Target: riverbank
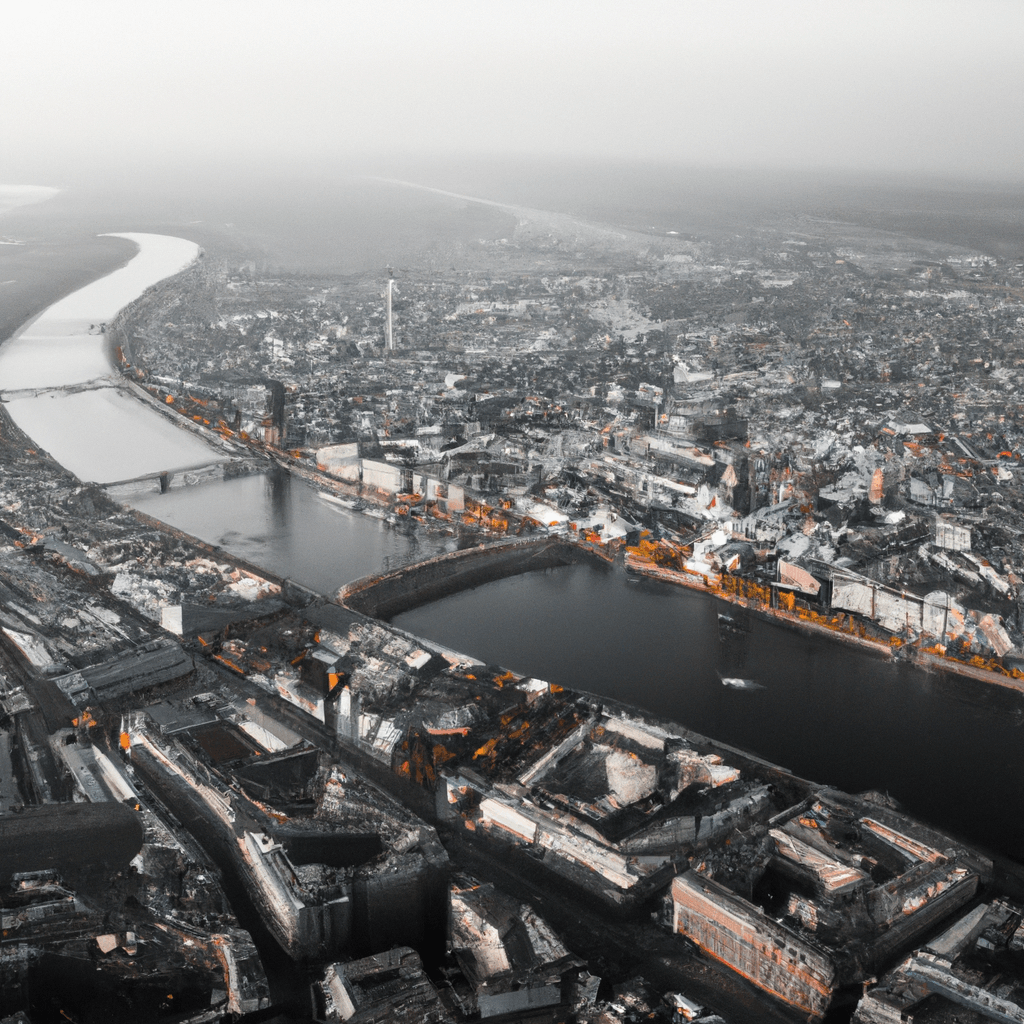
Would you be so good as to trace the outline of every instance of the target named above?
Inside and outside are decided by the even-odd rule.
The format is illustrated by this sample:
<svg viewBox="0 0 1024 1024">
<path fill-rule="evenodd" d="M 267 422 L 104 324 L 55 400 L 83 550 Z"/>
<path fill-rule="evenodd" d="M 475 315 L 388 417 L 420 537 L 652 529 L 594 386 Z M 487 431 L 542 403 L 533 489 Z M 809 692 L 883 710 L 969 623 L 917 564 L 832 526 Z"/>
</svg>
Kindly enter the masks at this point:
<svg viewBox="0 0 1024 1024">
<path fill-rule="evenodd" d="M 547 568 L 571 564 L 589 557 L 585 550 L 556 538 L 544 538 L 537 540 L 520 540 L 503 542 L 438 555 L 423 562 L 396 570 L 372 575 L 345 585 L 338 592 L 336 599 L 344 607 L 375 618 L 388 619 L 410 609 L 495 580 Z"/>
<path fill-rule="evenodd" d="M 883 640 L 830 627 L 810 619 L 778 609 L 769 607 L 737 594 L 732 594 L 710 585 L 706 577 L 685 571 L 673 570 L 657 565 L 631 553 L 627 553 L 624 560 L 626 571 L 676 586 L 680 586 L 706 594 L 731 605 L 744 608 L 761 619 L 785 626 L 809 635 L 822 637 L 852 645 L 886 660 L 892 660 L 895 650 Z"/>
<path fill-rule="evenodd" d="M 665 568 L 632 553 L 627 553 L 624 563 L 627 571 L 666 583 L 704 593 L 730 605 L 741 607 L 760 619 L 772 622 L 801 633 L 847 644 L 885 660 L 903 659 L 927 671 L 940 672 L 1002 687 L 1024 694 L 1024 680 L 988 668 L 970 665 L 932 651 L 870 635 L 848 612 L 845 617 L 861 628 L 859 632 L 823 620 L 819 613 L 801 613 L 767 606 L 762 603 L 712 585 L 707 577 L 688 572 Z"/>
<path fill-rule="evenodd" d="M 82 480 L 103 483 L 163 471 L 169 467 L 205 465 L 224 457 L 211 449 L 205 437 L 191 436 L 149 412 L 120 382 L 109 357 L 106 327 L 122 309 L 159 281 L 190 266 L 201 254 L 194 242 L 168 236 L 133 233 L 110 235 L 134 243 L 139 251 L 121 267 L 52 304 L 0 347 L 0 378 L 10 416 L 34 442 Z"/>
<path fill-rule="evenodd" d="M 467 494 L 467 508 L 472 505 L 475 513 L 457 518 L 425 514 L 423 509 L 401 504 L 411 496 L 384 495 L 376 488 L 344 480 L 312 468 L 294 455 L 251 441 L 234 441 L 237 446 L 276 464 L 283 471 L 306 482 L 323 496 L 350 511 L 360 511 L 393 525 L 404 522 L 417 531 L 452 533 L 454 527 L 473 531 L 495 556 L 473 557 L 448 561 L 451 553 L 397 569 L 348 582 L 338 594 L 342 603 L 372 617 L 390 619 L 409 610 L 498 579 L 593 557 L 612 562 L 615 546 L 587 544 L 583 539 L 545 536 L 526 542 L 527 547 L 573 550 L 573 557 L 548 563 L 504 561 L 521 542 L 504 543 L 510 531 L 489 529 L 491 507 L 474 503 Z M 626 571 L 703 593 L 731 605 L 742 607 L 762 619 L 807 636 L 834 641 L 883 661 L 905 661 L 929 671 L 996 685 L 1017 692 L 1024 692 L 1024 681 L 990 669 L 969 665 L 870 632 L 867 624 L 848 614 L 829 619 L 818 612 L 774 608 L 719 587 L 692 573 L 668 569 L 627 552 L 625 559 Z M 147 396 L 156 409 L 174 421 L 178 419 L 200 435 L 212 432 Z M 453 575 L 442 579 L 440 574 L 451 570 Z"/>
</svg>

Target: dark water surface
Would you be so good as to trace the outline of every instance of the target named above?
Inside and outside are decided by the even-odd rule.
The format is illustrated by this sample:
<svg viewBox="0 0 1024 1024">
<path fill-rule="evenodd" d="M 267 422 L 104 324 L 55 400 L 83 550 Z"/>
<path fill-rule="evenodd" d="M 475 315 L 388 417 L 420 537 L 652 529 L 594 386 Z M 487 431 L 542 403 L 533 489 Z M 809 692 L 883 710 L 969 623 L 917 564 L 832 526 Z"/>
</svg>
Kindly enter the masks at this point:
<svg viewBox="0 0 1024 1024">
<path fill-rule="evenodd" d="M 275 573 L 324 594 L 333 594 L 342 584 L 380 570 L 418 561 L 457 546 L 454 539 L 403 526 L 389 526 L 381 520 L 343 508 L 300 481 L 281 471 L 135 497 L 130 503 L 145 513 Z"/>
<path fill-rule="evenodd" d="M 719 638 L 717 611 L 729 607 L 705 595 L 650 582 L 631 582 L 622 570 L 580 564 L 498 581 L 396 616 L 395 625 L 485 660 L 557 683 L 630 702 L 717 739 L 757 753 L 804 776 L 854 792 L 874 787 L 899 798 L 910 812 L 1024 861 L 1024 823 L 1019 806 L 1024 785 L 1024 697 L 1001 688 L 930 673 L 751 618 L 749 634 Z M 721 684 L 722 676 L 752 679 L 760 689 L 734 689 Z"/>
<path fill-rule="evenodd" d="M 748 632 L 720 636 L 717 612 L 731 608 L 705 595 L 648 581 L 632 582 L 621 568 L 581 564 L 496 581 L 396 616 L 395 625 L 480 659 L 560 684 L 632 703 L 714 738 L 754 752 L 811 779 L 854 792 L 877 787 L 901 800 L 909 812 L 1024 861 L 1024 826 L 1019 797 L 1024 788 L 1024 698 L 1015 692 L 891 662 L 833 641 L 813 638 L 750 617 Z M 237 555 L 326 594 L 348 580 L 455 548 L 455 539 L 399 528 L 337 506 L 300 481 L 280 474 L 244 478 L 135 499 L 138 508 Z M 733 689 L 722 684 L 722 676 L 753 680 L 760 689 Z"/>
</svg>

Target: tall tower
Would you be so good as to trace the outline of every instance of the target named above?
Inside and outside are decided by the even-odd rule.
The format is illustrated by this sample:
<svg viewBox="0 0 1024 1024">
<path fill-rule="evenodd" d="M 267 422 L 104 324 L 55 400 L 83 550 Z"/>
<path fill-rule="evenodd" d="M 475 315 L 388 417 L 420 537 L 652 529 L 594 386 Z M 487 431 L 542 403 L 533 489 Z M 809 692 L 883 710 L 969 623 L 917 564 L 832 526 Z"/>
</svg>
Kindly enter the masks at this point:
<svg viewBox="0 0 1024 1024">
<path fill-rule="evenodd" d="M 390 354 L 394 349 L 393 327 L 392 312 L 392 293 L 394 280 L 392 267 L 388 266 L 387 271 L 388 276 L 386 294 L 386 351 Z"/>
</svg>

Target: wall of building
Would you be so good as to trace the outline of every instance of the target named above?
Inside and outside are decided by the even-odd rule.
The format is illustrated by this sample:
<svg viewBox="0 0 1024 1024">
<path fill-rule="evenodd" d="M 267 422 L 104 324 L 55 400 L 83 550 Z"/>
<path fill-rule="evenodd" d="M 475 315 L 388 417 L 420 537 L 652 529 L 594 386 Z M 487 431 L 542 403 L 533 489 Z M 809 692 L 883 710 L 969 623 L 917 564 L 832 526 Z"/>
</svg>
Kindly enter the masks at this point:
<svg viewBox="0 0 1024 1024">
<path fill-rule="evenodd" d="M 363 459 L 361 464 L 362 470 L 362 481 L 364 485 L 392 494 L 402 490 L 405 472 L 402 468 L 387 463 L 368 460 Z"/>
<path fill-rule="evenodd" d="M 448 888 L 446 864 L 439 859 L 431 859 L 418 852 L 391 859 L 389 864 L 370 868 L 357 874 L 353 882 L 353 913 L 354 917 L 353 952 L 357 955 L 386 950 L 396 945 L 408 945 L 421 950 L 444 950 Z"/>
<path fill-rule="evenodd" d="M 345 443 L 321 448 L 316 451 L 316 460 L 318 470 L 336 475 L 341 475 L 346 479 L 351 478 L 345 474 L 354 466 L 358 468 L 359 457 L 358 443 Z"/>
<path fill-rule="evenodd" d="M 689 872 L 674 878 L 672 886 L 673 930 L 688 937 L 706 952 L 772 995 L 806 1013 L 816 1016 L 823 1015 L 831 1000 L 835 970 L 828 956 L 716 883 Z"/>
<path fill-rule="evenodd" d="M 924 614 L 922 599 L 912 595 L 901 595 L 880 585 L 836 576 L 833 582 L 831 605 L 833 609 L 850 611 L 876 621 L 884 628 L 895 634 L 908 627 L 917 633 L 922 629 Z"/>
</svg>

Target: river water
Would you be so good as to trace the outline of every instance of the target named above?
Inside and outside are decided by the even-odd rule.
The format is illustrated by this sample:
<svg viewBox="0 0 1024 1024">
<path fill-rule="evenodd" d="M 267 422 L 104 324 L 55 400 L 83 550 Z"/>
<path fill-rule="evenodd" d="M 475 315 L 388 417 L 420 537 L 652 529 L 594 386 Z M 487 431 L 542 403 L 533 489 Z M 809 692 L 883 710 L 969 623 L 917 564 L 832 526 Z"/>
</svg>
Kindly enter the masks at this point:
<svg viewBox="0 0 1024 1024">
<path fill-rule="evenodd" d="M 429 534 L 406 525 L 391 526 L 377 518 L 353 512 L 280 470 L 269 473 L 209 483 L 200 486 L 132 497 L 131 504 L 142 511 L 281 576 L 289 578 L 322 594 L 333 594 L 344 583 L 378 571 L 421 560 L 456 547 L 455 538 Z"/>
<path fill-rule="evenodd" d="M 200 254 L 197 244 L 180 238 L 126 232 L 117 236 L 134 244 L 138 251 L 119 268 L 51 305 L 0 347 L 0 382 L 11 418 L 42 448 L 83 480 L 104 483 L 219 461 L 225 456 L 196 436 L 186 432 L 115 387 L 107 348 L 108 339 L 99 326 L 110 322 L 118 311 L 150 286 L 188 266 Z"/>
<path fill-rule="evenodd" d="M 480 658 L 561 684 L 630 702 L 705 734 L 759 754 L 806 777 L 856 792 L 872 787 L 892 794 L 915 814 L 1024 861 L 1024 835 L 1019 808 L 1024 779 L 1024 699 L 1013 690 L 922 671 L 908 664 L 890 662 L 830 640 L 809 637 L 751 617 L 747 634 L 719 633 L 717 611 L 730 612 L 730 607 L 704 594 L 648 581 L 632 582 L 621 569 L 577 565 L 501 580 L 397 616 L 394 624 Z M 722 684 L 722 676 L 751 679 L 758 688 L 736 689 Z"/>
<path fill-rule="evenodd" d="M 830 641 L 810 638 L 752 619 L 748 634 L 719 640 L 716 601 L 704 595 L 628 579 L 621 570 L 579 564 L 495 582 L 401 615 L 396 624 L 476 657 L 556 682 L 634 703 L 721 740 L 756 752 L 808 777 L 853 791 L 872 787 L 890 791 L 913 813 L 1024 861 L 1024 835 L 1019 808 L 1024 775 L 1024 700 L 1011 691 L 888 663 Z M 268 474 L 136 498 L 137 507 L 230 552 L 327 594 L 357 576 L 450 549 L 455 540 L 396 528 L 340 507 L 287 475 Z M 110 388 L 68 396 L 64 391 L 10 402 L 11 412 L 29 435 L 85 480 L 109 481 L 211 460 L 211 449 L 140 404 L 117 395 L 126 406 L 121 420 Z M 41 318 L 0 350 L 0 387 L 54 387 L 71 376 L 81 381 L 104 369 L 95 357 L 102 340 L 88 333 L 88 323 L 111 318 L 117 306 L 97 301 L 82 305 L 79 298 Z M 752 678 L 760 688 L 737 690 L 722 685 L 721 676 Z M 167 274 L 192 259 L 184 248 L 175 252 Z"/>
<path fill-rule="evenodd" d="M 718 612 L 731 609 L 706 595 L 649 581 L 632 582 L 621 568 L 581 563 L 500 580 L 400 614 L 394 624 L 477 658 L 564 685 L 632 703 L 719 740 L 754 752 L 806 777 L 855 792 L 870 788 L 888 791 L 916 815 L 1024 861 L 1024 837 L 1018 797 L 1024 786 L 1024 700 L 1016 692 L 888 661 L 831 640 L 808 637 L 751 617 L 748 632 L 719 634 Z M 145 512 L 321 592 L 330 593 L 346 580 L 455 547 L 455 541 L 395 527 L 339 507 L 295 479 L 257 476 L 136 498 L 133 503 Z M 722 684 L 722 676 L 753 680 L 757 688 L 735 689 Z"/>
</svg>

